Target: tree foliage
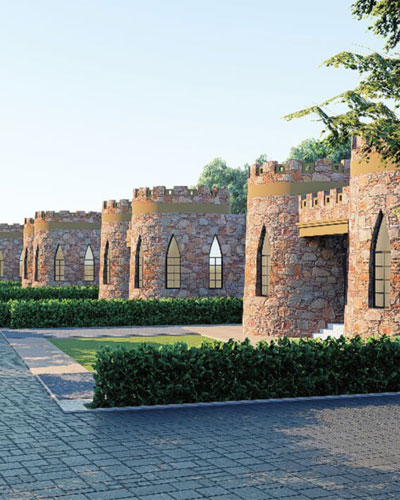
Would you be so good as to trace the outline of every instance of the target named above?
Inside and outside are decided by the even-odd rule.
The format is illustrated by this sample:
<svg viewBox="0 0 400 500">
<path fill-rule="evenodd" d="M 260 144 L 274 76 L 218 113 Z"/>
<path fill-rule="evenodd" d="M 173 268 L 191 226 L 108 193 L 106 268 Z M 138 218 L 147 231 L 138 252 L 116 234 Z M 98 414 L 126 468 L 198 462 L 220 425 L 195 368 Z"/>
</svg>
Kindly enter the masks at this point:
<svg viewBox="0 0 400 500">
<path fill-rule="evenodd" d="M 359 20 L 367 18 L 375 18 L 375 22 L 368 28 L 376 34 L 384 37 L 388 39 L 385 46 L 386 51 L 392 49 L 400 42 L 400 0 L 357 0 L 352 6 L 352 12 Z"/>
<path fill-rule="evenodd" d="M 357 0 L 352 6 L 352 11 L 359 19 L 372 18 L 376 21 L 370 27 L 374 32 L 387 38 L 385 56 L 376 52 L 367 55 L 345 51 L 338 54 L 325 61 L 322 65 L 350 69 L 359 73 L 360 77 L 360 83 L 355 89 L 346 91 L 318 105 L 310 107 L 284 117 L 287 121 L 315 113 L 324 126 L 325 141 L 333 147 L 338 143 L 349 139 L 354 135 L 358 135 L 366 139 L 363 152 L 367 157 L 372 150 L 376 150 L 381 153 L 384 159 L 400 163 L 400 119 L 398 113 L 400 106 L 400 59 L 399 54 L 388 54 L 388 50 L 393 48 L 399 43 L 400 35 L 399 27 L 400 9 L 400 0 Z M 338 114 L 332 114 L 328 108 L 333 104 L 345 105 L 346 111 Z"/>
<path fill-rule="evenodd" d="M 204 167 L 197 183 L 197 185 L 207 185 L 210 189 L 216 187 L 230 190 L 231 202 L 231 209 L 232 213 L 245 213 L 247 205 L 247 183 L 248 175 L 247 166 L 234 168 L 229 167 L 223 159 L 219 158 L 216 158 Z"/>
<path fill-rule="evenodd" d="M 302 141 L 298 146 L 296 146 L 291 148 L 289 158 L 303 161 L 304 162 L 314 162 L 318 159 L 327 158 L 336 163 L 337 163 L 344 159 L 350 159 L 351 152 L 350 141 L 347 141 L 343 144 L 338 142 L 334 147 L 326 141 L 313 138 Z"/>
</svg>

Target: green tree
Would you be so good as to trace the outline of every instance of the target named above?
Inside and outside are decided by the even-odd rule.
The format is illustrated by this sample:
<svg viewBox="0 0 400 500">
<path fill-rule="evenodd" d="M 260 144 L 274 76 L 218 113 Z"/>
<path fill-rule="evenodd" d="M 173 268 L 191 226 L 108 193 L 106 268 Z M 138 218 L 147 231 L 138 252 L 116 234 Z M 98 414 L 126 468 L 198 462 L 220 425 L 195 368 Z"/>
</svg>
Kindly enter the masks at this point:
<svg viewBox="0 0 400 500">
<path fill-rule="evenodd" d="M 307 139 L 303 141 L 297 146 L 291 148 L 289 158 L 303 161 L 304 162 L 314 162 L 318 159 L 327 158 L 336 163 L 338 163 L 344 159 L 350 159 L 351 153 L 350 140 L 343 144 L 339 143 L 334 148 L 327 141 L 311 138 L 313 139 Z"/>
<path fill-rule="evenodd" d="M 198 180 L 197 185 L 206 185 L 211 189 L 217 187 L 227 189 L 230 191 L 231 203 L 231 209 L 232 213 L 245 213 L 247 205 L 247 183 L 248 175 L 247 166 L 235 168 L 230 168 L 222 158 L 215 158 L 203 168 L 203 170 Z"/>
<path fill-rule="evenodd" d="M 334 148 L 338 141 L 342 142 L 348 140 L 351 136 L 358 135 L 366 139 L 363 153 L 368 156 L 371 151 L 375 149 L 382 154 L 384 159 L 400 163 L 400 119 L 398 113 L 400 106 L 400 59 L 399 54 L 389 53 L 400 41 L 400 0 L 356 0 L 352 5 L 352 14 L 360 20 L 366 18 L 372 20 L 370 28 L 378 35 L 386 38 L 386 43 L 384 47 L 385 56 L 376 52 L 366 55 L 347 51 L 339 53 L 323 63 L 325 66 L 342 67 L 358 72 L 361 78 L 358 86 L 354 90 L 349 90 L 327 100 L 319 105 L 310 107 L 284 117 L 285 119 L 290 120 L 312 114 L 316 114 L 324 126 L 323 133 L 327 142 Z M 338 114 L 332 113 L 329 107 L 333 104 L 345 105 L 346 111 Z"/>
</svg>

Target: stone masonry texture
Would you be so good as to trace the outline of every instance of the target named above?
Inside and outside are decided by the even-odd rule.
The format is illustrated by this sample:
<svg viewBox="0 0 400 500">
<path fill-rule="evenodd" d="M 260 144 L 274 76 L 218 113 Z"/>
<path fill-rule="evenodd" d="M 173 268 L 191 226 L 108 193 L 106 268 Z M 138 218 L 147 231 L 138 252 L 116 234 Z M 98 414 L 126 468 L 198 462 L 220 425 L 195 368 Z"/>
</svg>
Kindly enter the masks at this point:
<svg viewBox="0 0 400 500">
<path fill-rule="evenodd" d="M 44 211 L 36 213 L 34 220 L 30 219 L 26 220 L 24 234 L 24 252 L 27 248 L 29 257 L 28 279 L 22 281 L 23 286 L 56 286 L 79 285 L 94 285 L 98 284 L 101 214 L 96 212 L 73 212 L 63 211 L 57 212 Z M 84 257 L 89 244 L 92 249 L 95 261 L 95 279 L 89 282 L 84 280 Z M 65 261 L 65 275 L 63 281 L 55 281 L 55 265 L 54 260 L 58 245 L 62 248 Z M 38 279 L 35 281 L 35 257 L 37 248 L 39 248 L 38 271 Z"/>
<path fill-rule="evenodd" d="M 246 244 L 246 258 L 244 304 L 244 332 L 250 335 L 275 336 L 298 336 L 309 335 L 327 326 L 327 322 L 336 323 L 343 322 L 344 308 L 344 276 L 343 267 L 345 263 L 347 240 L 346 235 L 324 237 L 300 238 L 297 223 L 299 219 L 299 202 L 297 194 L 288 194 L 249 196 L 248 203 Z M 279 183 L 299 184 L 304 183 L 319 183 L 317 191 L 321 189 L 320 183 L 337 182 L 348 183 L 349 165 L 345 165 L 344 172 L 336 171 L 328 160 L 317 161 L 314 172 L 305 171 L 301 162 L 290 159 L 286 164 L 284 172 L 279 172 L 277 162 L 269 162 L 261 166 L 254 165 L 250 168 L 249 179 L 249 194 L 252 186 L 270 185 L 279 192 Z M 257 255 L 263 226 L 271 247 L 270 293 L 267 297 L 257 296 Z"/>
<path fill-rule="evenodd" d="M 22 286 L 27 287 L 32 285 L 33 273 L 33 251 L 34 229 L 34 218 L 25 218 L 24 224 L 23 237 L 23 256 L 22 279 Z"/>
<path fill-rule="evenodd" d="M 99 278 L 99 299 L 105 299 L 120 298 L 127 299 L 129 295 L 129 278 L 130 256 L 130 248 L 127 243 L 127 234 L 129 223 L 131 219 L 132 205 L 129 200 L 121 200 L 119 201 L 111 200 L 103 203 L 102 215 L 101 238 Z M 104 283 L 103 275 L 104 271 L 104 255 L 107 242 L 109 246 L 110 278 L 110 283 Z"/>
<path fill-rule="evenodd" d="M 6 500 L 58 499 L 67 500 L 110 500 L 121 499 L 154 500 L 211 499 L 215 500 L 314 499 L 392 499 L 400 496 L 400 436 L 398 430 L 400 415 L 400 397 L 391 397 L 333 400 L 204 408 L 192 408 L 133 412 L 64 414 L 4 339 L 0 336 L 0 498 Z"/>
<path fill-rule="evenodd" d="M 23 245 L 23 225 L 19 224 L 0 224 L 0 252 L 2 253 L 4 261 L 4 274 L 2 278 L 0 275 L 0 281 L 20 281 L 19 263 Z"/>
<path fill-rule="evenodd" d="M 382 161 L 382 167 L 380 172 L 376 172 L 351 176 L 350 183 L 350 212 L 349 231 L 350 235 L 349 258 L 348 293 L 345 317 L 345 335 L 353 336 L 359 334 L 364 337 L 382 334 L 399 334 L 400 330 L 400 185 L 400 170 L 386 170 Z M 391 277 L 390 304 L 388 308 L 382 309 L 372 307 L 370 283 L 372 279 L 371 258 L 371 251 L 373 243 L 373 235 L 381 211 L 388 227 L 391 250 Z M 354 148 L 352 161 L 356 161 L 360 154 L 359 148 Z"/>
<path fill-rule="evenodd" d="M 215 190 L 211 192 L 207 187 L 200 187 L 194 191 L 184 187 L 175 187 L 171 191 L 162 186 L 153 189 L 143 188 L 134 191 L 132 220 L 129 232 L 131 251 L 130 274 L 130 298 L 169 297 L 189 297 L 204 296 L 213 297 L 224 296 L 241 297 L 243 293 L 245 230 L 245 215 L 226 213 L 207 213 L 207 205 L 229 213 L 229 193 L 225 190 Z M 171 236 L 176 238 L 181 257 L 181 289 L 166 289 L 166 255 Z M 209 253 L 214 236 L 218 237 L 223 259 L 223 289 L 209 289 Z M 144 257 L 143 288 L 135 288 L 135 269 L 137 242 L 140 236 L 142 241 Z M 164 212 L 167 205 L 169 211 L 182 204 L 187 207 L 183 213 Z M 140 207 L 141 211 L 147 212 L 147 206 L 152 207 L 155 213 L 135 213 L 135 207 Z M 193 205 L 200 207 L 198 212 L 189 213 Z"/>
</svg>

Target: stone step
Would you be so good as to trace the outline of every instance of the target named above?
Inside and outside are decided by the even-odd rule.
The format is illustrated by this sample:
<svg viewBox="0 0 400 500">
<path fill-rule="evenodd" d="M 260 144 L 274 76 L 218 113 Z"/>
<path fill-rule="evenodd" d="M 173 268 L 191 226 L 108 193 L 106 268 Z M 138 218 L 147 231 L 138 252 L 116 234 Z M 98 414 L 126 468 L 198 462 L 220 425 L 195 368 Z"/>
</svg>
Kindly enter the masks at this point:
<svg viewBox="0 0 400 500">
<path fill-rule="evenodd" d="M 328 328 L 322 329 L 321 329 L 319 333 L 313 333 L 312 336 L 313 339 L 320 339 L 324 340 L 328 338 L 328 337 L 335 338 L 340 338 L 340 336 L 344 335 L 344 324 L 328 324 Z"/>
</svg>

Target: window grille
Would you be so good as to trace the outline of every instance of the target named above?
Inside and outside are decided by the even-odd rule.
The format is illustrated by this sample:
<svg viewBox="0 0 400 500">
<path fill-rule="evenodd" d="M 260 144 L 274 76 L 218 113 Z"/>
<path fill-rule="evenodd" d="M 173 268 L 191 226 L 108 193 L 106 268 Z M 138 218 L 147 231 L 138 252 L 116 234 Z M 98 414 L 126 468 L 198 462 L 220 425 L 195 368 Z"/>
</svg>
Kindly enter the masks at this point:
<svg viewBox="0 0 400 500">
<path fill-rule="evenodd" d="M 181 286 L 181 259 L 179 249 L 176 240 L 174 236 L 172 236 L 168 247 L 166 261 L 166 288 L 172 288 L 179 289 Z"/>
<path fill-rule="evenodd" d="M 136 249 L 135 260 L 135 288 L 142 288 L 143 286 L 143 262 L 144 264 L 143 248 L 141 236 L 139 236 Z"/>
<path fill-rule="evenodd" d="M 94 281 L 95 277 L 95 262 L 93 252 L 91 247 L 90 244 L 87 247 L 84 258 L 84 281 Z"/>
<path fill-rule="evenodd" d="M 268 296 L 270 292 L 270 285 L 271 263 L 270 244 L 267 236 L 265 227 L 263 227 L 261 234 L 259 243 L 257 268 L 257 295 L 262 296 Z"/>
<path fill-rule="evenodd" d="M 35 268 L 34 279 L 35 281 L 39 281 L 39 246 L 36 247 L 35 256 Z"/>
<path fill-rule="evenodd" d="M 217 236 L 214 236 L 209 255 L 209 288 L 214 289 L 221 289 L 223 285 L 223 267 L 222 254 L 219 242 Z"/>
<path fill-rule="evenodd" d="M 389 234 L 386 222 L 382 215 L 380 215 L 379 229 L 374 244 L 374 250 L 373 255 L 374 261 L 373 269 L 374 299 L 374 307 L 379 308 L 388 308 L 390 304 L 390 284 L 391 262 L 391 254 Z"/>
<path fill-rule="evenodd" d="M 109 243 L 107 240 L 105 247 L 103 262 L 103 283 L 105 284 L 109 284 L 110 282 L 110 268 L 109 247 Z"/>
<path fill-rule="evenodd" d="M 54 280 L 57 281 L 64 281 L 65 263 L 64 255 L 62 250 L 61 245 L 58 245 L 55 256 L 54 263 Z"/>
</svg>

